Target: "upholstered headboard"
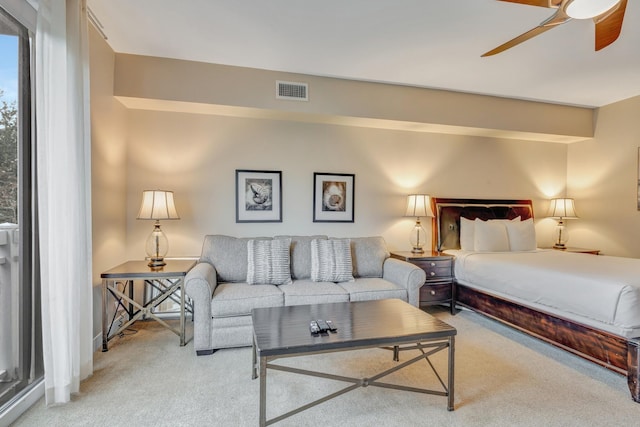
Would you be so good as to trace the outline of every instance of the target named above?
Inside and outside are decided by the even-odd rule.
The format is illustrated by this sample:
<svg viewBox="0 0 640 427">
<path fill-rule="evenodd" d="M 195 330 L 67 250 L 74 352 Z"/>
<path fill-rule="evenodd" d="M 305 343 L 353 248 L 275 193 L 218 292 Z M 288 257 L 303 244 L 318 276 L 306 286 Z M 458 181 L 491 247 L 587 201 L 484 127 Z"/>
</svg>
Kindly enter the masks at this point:
<svg viewBox="0 0 640 427">
<path fill-rule="evenodd" d="M 533 218 L 532 200 L 497 200 L 475 199 L 432 198 L 433 210 L 435 215 L 434 240 L 433 245 L 435 250 L 460 249 L 460 216 L 472 220 L 479 218 L 483 220 L 496 219 L 512 219 L 520 216 L 522 220 Z"/>
</svg>

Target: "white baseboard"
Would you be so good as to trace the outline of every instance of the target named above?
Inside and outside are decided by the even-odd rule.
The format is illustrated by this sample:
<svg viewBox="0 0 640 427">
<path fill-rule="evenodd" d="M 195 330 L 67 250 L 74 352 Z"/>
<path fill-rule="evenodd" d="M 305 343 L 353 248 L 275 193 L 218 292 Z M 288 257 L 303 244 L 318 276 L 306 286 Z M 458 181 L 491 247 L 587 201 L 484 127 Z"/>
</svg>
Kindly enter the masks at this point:
<svg viewBox="0 0 640 427">
<path fill-rule="evenodd" d="M 94 352 L 101 350 L 102 344 L 102 332 L 101 332 L 93 338 L 93 346 Z"/>
</svg>

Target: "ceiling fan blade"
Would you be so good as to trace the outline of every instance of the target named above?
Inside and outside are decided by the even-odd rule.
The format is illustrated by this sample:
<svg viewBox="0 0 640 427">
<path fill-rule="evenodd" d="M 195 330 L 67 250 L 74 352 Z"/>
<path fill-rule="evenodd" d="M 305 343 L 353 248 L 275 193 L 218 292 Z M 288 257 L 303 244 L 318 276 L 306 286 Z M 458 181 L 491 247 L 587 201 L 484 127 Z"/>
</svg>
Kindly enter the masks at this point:
<svg viewBox="0 0 640 427">
<path fill-rule="evenodd" d="M 538 26 L 524 33 L 501 45 L 481 55 L 481 57 L 485 57 L 494 55 L 500 53 L 534 37 L 554 27 L 547 26 Z"/>
<path fill-rule="evenodd" d="M 536 27 L 520 35 L 497 47 L 481 55 L 481 57 L 491 56 L 502 52 L 528 40 L 572 19 L 566 15 L 560 8 L 556 13 Z"/>
<path fill-rule="evenodd" d="M 606 47 L 615 41 L 619 37 L 621 30 L 626 7 L 627 0 L 621 0 L 616 10 L 609 14 L 599 17 L 595 17 L 594 21 L 596 25 L 595 38 L 595 50 L 598 51 Z"/>
<path fill-rule="evenodd" d="M 558 7 L 562 2 L 562 0 L 498 0 L 501 1 L 515 3 L 534 6 L 544 7 L 548 8 L 553 7 Z"/>
</svg>

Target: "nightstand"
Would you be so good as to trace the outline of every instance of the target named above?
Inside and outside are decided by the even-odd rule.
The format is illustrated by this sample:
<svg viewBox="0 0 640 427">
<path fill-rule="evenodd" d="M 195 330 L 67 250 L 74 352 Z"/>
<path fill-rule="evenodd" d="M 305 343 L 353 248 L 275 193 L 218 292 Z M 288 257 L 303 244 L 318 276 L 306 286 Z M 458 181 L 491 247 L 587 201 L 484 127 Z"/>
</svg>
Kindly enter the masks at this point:
<svg viewBox="0 0 640 427">
<path fill-rule="evenodd" d="M 451 307 L 451 312 L 454 313 L 455 309 L 454 304 L 452 304 L 452 287 L 454 279 L 453 266 L 453 256 L 435 252 L 426 252 L 423 254 L 418 254 L 408 251 L 395 251 L 390 253 L 392 258 L 399 259 L 413 264 L 421 268 L 425 271 L 426 275 L 425 283 L 420 290 L 420 299 L 419 303 L 420 307 L 439 304 L 448 303 Z"/>
<path fill-rule="evenodd" d="M 563 251 L 567 252 L 580 253 L 599 255 L 600 251 L 601 250 L 593 249 L 573 247 L 558 248 L 550 247 L 548 248 L 543 248 L 546 249 L 551 249 Z"/>
</svg>

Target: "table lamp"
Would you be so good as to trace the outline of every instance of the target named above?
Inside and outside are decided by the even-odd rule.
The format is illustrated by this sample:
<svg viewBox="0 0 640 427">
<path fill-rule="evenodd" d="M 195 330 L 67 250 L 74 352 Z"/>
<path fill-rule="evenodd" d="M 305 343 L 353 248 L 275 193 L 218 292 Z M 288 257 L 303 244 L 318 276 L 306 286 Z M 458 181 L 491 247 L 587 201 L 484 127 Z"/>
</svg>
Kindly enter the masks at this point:
<svg viewBox="0 0 640 427">
<path fill-rule="evenodd" d="M 154 228 L 152 232 L 149 236 L 146 243 L 146 252 L 149 259 L 148 267 L 158 267 L 166 265 L 164 258 L 168 251 L 168 240 L 160 226 L 160 220 L 169 220 L 180 219 L 174 204 L 174 195 L 172 191 L 158 190 L 145 190 L 143 193 L 141 207 L 136 219 L 155 220 Z"/>
<path fill-rule="evenodd" d="M 412 253 L 420 254 L 425 252 L 423 248 L 427 239 L 427 235 L 425 229 L 421 226 L 420 217 L 433 217 L 430 201 L 430 196 L 422 194 L 411 194 L 407 196 L 407 204 L 405 216 L 416 217 L 416 223 L 410 234 L 410 242 L 412 246 Z"/>
<path fill-rule="evenodd" d="M 568 240 L 568 233 L 564 223 L 564 219 L 574 219 L 578 218 L 575 209 L 574 199 L 570 198 L 557 198 L 551 200 L 548 212 L 547 217 L 557 218 L 558 222 L 555 233 L 555 242 L 553 247 L 557 249 L 566 249 L 565 245 Z"/>
</svg>

